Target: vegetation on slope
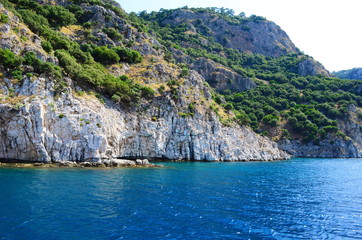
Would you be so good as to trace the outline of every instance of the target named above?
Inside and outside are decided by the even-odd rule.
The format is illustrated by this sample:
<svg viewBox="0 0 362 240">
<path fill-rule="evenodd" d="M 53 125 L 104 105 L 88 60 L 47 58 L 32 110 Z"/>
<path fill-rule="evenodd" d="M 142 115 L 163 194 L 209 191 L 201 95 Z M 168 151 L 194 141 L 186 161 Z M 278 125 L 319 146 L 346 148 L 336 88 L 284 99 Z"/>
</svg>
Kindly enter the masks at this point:
<svg viewBox="0 0 362 240">
<path fill-rule="evenodd" d="M 228 101 L 224 105 L 229 111 L 234 111 L 237 121 L 241 124 L 250 126 L 257 132 L 272 137 L 276 140 L 287 138 L 302 139 L 307 142 L 312 141 L 317 142 L 325 138 L 327 134 L 333 134 L 337 137 L 345 138 L 345 134 L 337 127 L 337 121 L 347 119 L 349 114 L 348 107 L 353 104 L 362 108 L 362 98 L 358 93 L 358 88 L 362 82 L 358 81 L 350 81 L 318 75 L 314 76 L 303 76 L 298 74 L 298 64 L 311 57 L 299 52 L 288 54 L 276 58 L 264 56 L 259 54 L 245 53 L 236 49 L 228 48 L 215 41 L 208 33 L 208 26 L 204 25 L 201 19 L 190 27 L 190 23 L 182 23 L 175 27 L 163 24 L 176 10 L 165 10 L 160 12 L 153 12 L 149 14 L 142 12 L 138 14 L 141 23 L 146 24 L 149 29 L 154 32 L 163 44 L 172 52 L 172 49 L 177 49 L 182 51 L 190 57 L 192 62 L 197 58 L 202 57 L 210 59 L 232 69 L 242 76 L 252 78 L 257 84 L 257 88 L 243 92 L 235 92 L 231 89 L 219 93 Z M 236 16 L 226 9 L 196 9 L 187 9 L 194 12 L 209 12 L 210 16 L 222 18 L 230 24 L 238 24 L 242 26 L 246 21 L 264 21 L 265 19 L 254 16 L 247 18 L 243 14 Z M 196 27 L 197 33 L 190 34 L 189 29 Z M 217 102 L 222 103 L 222 98 L 216 97 Z M 170 53 L 169 59 L 173 58 Z"/>
<path fill-rule="evenodd" d="M 26 53 L 24 57 L 16 56 L 8 50 L 1 50 L 3 67 L 6 70 L 12 70 L 13 77 L 15 72 L 17 77 L 21 78 L 23 69 L 28 65 L 32 65 L 38 73 L 46 73 L 54 76 L 59 79 L 63 75 L 71 77 L 80 84 L 94 88 L 118 101 L 127 102 L 136 102 L 142 97 L 151 98 L 154 93 L 152 89 L 135 83 L 130 79 L 126 77 L 116 77 L 109 73 L 106 67 L 107 65 L 121 62 L 138 63 L 142 61 L 142 57 L 140 53 L 126 47 L 121 47 L 97 46 L 91 43 L 79 45 L 77 42 L 73 41 L 59 31 L 60 27 L 75 24 L 79 25 L 84 24 L 85 17 L 88 13 L 82 9 L 79 5 L 71 4 L 65 7 L 60 5 L 43 5 L 31 0 L 1 0 L 1 3 L 15 14 L 35 33 L 39 35 L 43 38 L 42 45 L 43 49 L 47 52 L 54 55 L 58 58 L 61 69 L 53 64 L 47 62 L 45 63 L 36 58 L 34 53 L 30 52 Z M 109 3 L 105 3 L 100 1 L 77 1 L 77 4 L 84 3 L 87 5 L 99 5 L 113 10 L 120 16 L 125 16 L 124 12 L 120 9 Z M 24 60 L 30 57 L 34 58 L 30 61 Z"/>
<path fill-rule="evenodd" d="M 109 73 L 107 66 L 120 63 L 136 64 L 143 61 L 142 54 L 130 48 L 132 43 L 123 43 L 124 35 L 112 27 L 103 27 L 102 31 L 111 39 L 119 43 L 118 47 L 93 44 L 96 37 L 92 35 L 92 29 L 96 23 L 87 21 L 90 13 L 84 6 L 98 5 L 110 10 L 139 30 L 155 36 L 163 46 L 165 52 L 164 59 L 170 62 L 175 62 L 173 54 L 177 49 L 187 56 L 189 60 L 178 64 L 182 68 L 181 77 L 188 76 L 189 66 L 199 58 L 206 58 L 230 68 L 242 77 L 251 78 L 258 85 L 254 89 L 238 93 L 232 89 L 226 90 L 214 95 L 214 101 L 222 106 L 228 111 L 234 113 L 235 119 L 230 119 L 242 125 L 249 125 L 257 132 L 275 139 L 292 138 L 318 142 L 329 134 L 345 138 L 345 134 L 338 129 L 338 120 L 346 120 L 349 116 L 349 108 L 352 104 L 362 108 L 362 98 L 358 92 L 361 81 L 333 78 L 321 75 L 311 76 L 299 75 L 298 66 L 310 57 L 298 51 L 277 57 L 273 57 L 250 53 L 227 47 L 228 38 L 215 40 L 210 33 L 210 29 L 201 18 L 192 23 L 181 23 L 176 26 L 165 25 L 165 20 L 172 20 L 170 16 L 175 10 L 163 10 L 149 14 L 145 12 L 127 15 L 111 1 L 91 0 L 69 1 L 64 5 L 43 5 L 31 0 L 0 0 L 5 7 L 11 10 L 35 33 L 42 37 L 42 48 L 48 53 L 57 57 L 59 61 L 59 66 L 41 61 L 31 52 L 18 56 L 8 50 L 0 49 L 0 59 L 3 69 L 14 78 L 21 79 L 24 74 L 29 73 L 26 66 L 32 66 L 36 74 L 46 74 L 58 80 L 67 75 L 82 85 L 89 86 L 111 97 L 115 102 L 137 102 L 141 97 L 150 98 L 155 94 L 152 89 L 134 82 L 127 76 L 116 77 Z M 233 10 L 221 8 L 195 8 L 186 10 L 196 13 L 208 14 L 212 17 L 222 19 L 230 25 L 239 26 L 245 32 L 251 31 L 245 23 L 252 22 L 257 24 L 266 21 L 265 18 L 256 16 L 247 17 L 243 14 L 235 16 Z M 82 29 L 84 39 L 83 43 L 77 43 L 59 30 L 70 25 L 75 25 Z M 0 24 L 8 23 L 8 16 L 0 14 Z"/>
<path fill-rule="evenodd" d="M 353 69 L 337 71 L 338 72 L 333 72 L 334 75 L 339 78 L 343 79 L 347 79 L 362 80 L 362 68 L 353 68 Z"/>
</svg>

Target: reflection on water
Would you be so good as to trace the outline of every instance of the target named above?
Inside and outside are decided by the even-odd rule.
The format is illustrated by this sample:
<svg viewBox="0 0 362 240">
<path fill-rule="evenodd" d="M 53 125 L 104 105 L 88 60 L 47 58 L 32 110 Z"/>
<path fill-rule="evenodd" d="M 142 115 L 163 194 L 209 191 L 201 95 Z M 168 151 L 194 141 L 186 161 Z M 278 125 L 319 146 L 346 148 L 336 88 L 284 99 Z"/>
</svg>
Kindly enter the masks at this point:
<svg viewBox="0 0 362 240">
<path fill-rule="evenodd" d="M 362 159 L 293 159 L 289 161 L 273 162 L 230 163 L 164 163 L 171 168 L 151 169 L 119 169 L 97 170 L 71 169 L 0 169 L 0 239 L 198 239 L 362 239 Z"/>
</svg>

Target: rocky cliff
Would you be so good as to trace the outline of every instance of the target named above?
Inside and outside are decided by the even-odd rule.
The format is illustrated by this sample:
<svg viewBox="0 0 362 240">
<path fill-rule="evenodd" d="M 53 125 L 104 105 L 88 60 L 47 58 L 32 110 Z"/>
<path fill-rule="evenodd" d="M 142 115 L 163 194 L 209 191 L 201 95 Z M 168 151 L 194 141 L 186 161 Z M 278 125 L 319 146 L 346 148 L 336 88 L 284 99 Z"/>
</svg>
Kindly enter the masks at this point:
<svg viewBox="0 0 362 240">
<path fill-rule="evenodd" d="M 143 111 L 126 109 L 109 102 L 103 105 L 93 96 L 75 96 L 71 93 L 71 89 L 56 98 L 52 94 L 53 83 L 46 83 L 49 79 L 39 78 L 31 80 L 25 78 L 23 84 L 17 90 L 19 101 L 13 106 L 6 104 L 0 104 L 1 118 L 1 141 L 0 154 L 1 158 L 21 160 L 40 161 L 92 161 L 104 159 L 124 158 L 172 159 L 217 161 L 268 160 L 284 159 L 288 156 L 276 148 L 276 144 L 264 137 L 258 136 L 249 129 L 232 126 L 228 127 L 221 124 L 214 113 L 205 111 L 201 105 L 193 117 L 182 117 L 178 109 L 186 109 L 185 102 L 176 103 L 168 96 L 161 96 L 155 99 L 149 104 L 142 105 Z M 189 84 L 197 88 L 201 85 L 199 75 L 192 75 Z"/>
<path fill-rule="evenodd" d="M 137 102 L 122 103 L 117 99 L 110 100 L 107 95 L 101 96 L 92 92 L 99 90 L 73 79 L 73 74 L 64 75 L 58 80 L 44 73 L 33 72 L 32 67 L 24 65 L 20 77 L 13 77 L 18 73 L 10 72 L 3 66 L 0 87 L 0 159 L 10 159 L 18 161 L 39 161 L 43 162 L 56 161 L 96 161 L 119 158 L 175 159 L 216 161 L 267 160 L 287 159 L 289 155 L 278 149 L 276 144 L 267 138 L 257 135 L 249 127 L 242 127 L 232 122 L 233 114 L 226 111 L 211 99 L 213 90 L 206 84 L 204 78 L 196 72 L 190 71 L 186 76 L 180 77 L 181 69 L 175 65 L 164 61 L 164 53 L 156 40 L 140 32 L 111 10 L 101 6 L 91 6 L 83 5 L 83 10 L 87 11 L 88 20 L 96 25 L 92 32 L 93 37 L 89 42 L 100 45 L 131 46 L 143 55 L 143 62 L 134 64 L 122 63 L 107 66 L 107 71 L 116 76 L 126 76 L 131 77 L 140 84 L 153 88 L 158 92 L 149 100 L 142 99 Z M 0 5 L 0 13 L 8 18 L 9 22 L 0 24 L 0 48 L 9 49 L 18 56 L 23 56 L 28 52 L 34 52 L 41 61 L 58 64 L 58 60 L 52 52 L 48 53 L 43 50 L 42 45 L 44 38 L 34 33 L 10 11 Z M 67 26 L 61 29 L 63 35 L 79 43 L 89 41 L 84 38 L 85 30 L 79 26 Z M 120 42 L 103 34 L 99 29 L 106 26 L 118 29 L 122 36 Z M 65 6 L 70 3 L 66 1 L 58 2 Z"/>
<path fill-rule="evenodd" d="M 328 76 L 330 77 L 331 75 L 328 70 L 326 70 L 322 64 L 318 62 L 311 58 L 308 58 L 301 62 L 297 65 L 297 71 L 296 71 L 299 75 L 304 76 L 313 75 L 311 76 L 321 75 Z"/>
<path fill-rule="evenodd" d="M 168 24 L 172 26 L 176 26 L 182 23 L 187 23 L 191 32 L 203 32 L 206 27 L 207 31 L 206 34 L 214 38 L 217 42 L 226 47 L 240 50 L 242 52 L 258 53 L 263 55 L 276 57 L 290 53 L 298 52 L 295 46 L 284 31 L 274 23 L 261 18 L 250 19 L 239 22 L 231 22 L 213 13 L 206 11 L 196 12 L 189 9 L 181 9 L 174 11 L 162 21 L 162 24 Z"/>
<path fill-rule="evenodd" d="M 192 60 L 185 54 L 181 51 L 176 49 L 172 49 L 173 55 L 176 61 L 187 64 L 192 69 L 198 72 L 207 82 L 209 84 L 218 91 L 224 91 L 230 89 L 237 91 L 242 91 L 249 90 L 255 88 L 256 84 L 251 78 L 242 76 L 230 68 L 216 62 L 210 59 L 202 57 Z"/>
<path fill-rule="evenodd" d="M 252 77 L 253 74 L 247 74 L 239 67 L 249 68 L 253 61 L 248 60 L 248 55 L 261 55 L 268 58 L 277 58 L 290 55 L 302 55 L 305 57 L 293 66 L 289 66 L 288 71 L 292 71 L 303 76 L 314 76 L 318 75 L 331 76 L 324 66 L 309 56 L 304 56 L 295 46 L 286 33 L 277 25 L 273 22 L 269 21 L 262 17 L 255 16 L 247 17 L 243 15 L 236 16 L 227 12 L 232 10 L 222 9 L 193 9 L 184 8 L 173 10 L 165 10 L 156 14 L 154 13 L 147 15 L 141 12 L 140 16 L 149 21 L 154 22 L 158 22 L 159 26 L 163 28 L 161 38 L 169 40 L 166 44 L 177 62 L 181 62 L 187 64 L 190 68 L 199 72 L 212 87 L 219 91 L 231 90 L 238 91 L 243 91 L 253 89 L 256 85 Z M 257 59 L 259 65 L 263 60 Z M 206 56 L 205 51 L 211 55 Z"/>
<path fill-rule="evenodd" d="M 279 142 L 279 148 L 289 153 L 295 157 L 300 157 L 323 158 L 362 158 L 362 149 L 360 144 L 357 144 L 352 140 L 335 139 L 334 137 L 330 137 L 322 141 L 317 144 L 311 142 L 305 143 L 299 140 L 283 140 Z"/>
</svg>

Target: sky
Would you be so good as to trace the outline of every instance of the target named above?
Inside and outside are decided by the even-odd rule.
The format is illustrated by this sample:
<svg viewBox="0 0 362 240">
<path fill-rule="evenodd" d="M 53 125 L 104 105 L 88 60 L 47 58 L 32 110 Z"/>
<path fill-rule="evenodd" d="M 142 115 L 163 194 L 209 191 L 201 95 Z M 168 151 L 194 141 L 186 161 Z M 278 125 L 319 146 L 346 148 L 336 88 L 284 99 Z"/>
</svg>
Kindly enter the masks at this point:
<svg viewBox="0 0 362 240">
<path fill-rule="evenodd" d="M 335 71 L 349 69 L 356 67 L 362 67 L 362 0 L 221 0 L 125 0 L 117 0 L 125 10 L 127 12 L 139 12 L 145 10 L 148 12 L 157 11 L 162 8 L 167 9 L 179 8 L 184 6 L 193 7 L 223 7 L 233 9 L 237 15 L 242 11 L 248 16 L 253 14 L 265 17 L 278 25 L 284 30 L 299 49 L 324 65 L 330 71 Z"/>
</svg>

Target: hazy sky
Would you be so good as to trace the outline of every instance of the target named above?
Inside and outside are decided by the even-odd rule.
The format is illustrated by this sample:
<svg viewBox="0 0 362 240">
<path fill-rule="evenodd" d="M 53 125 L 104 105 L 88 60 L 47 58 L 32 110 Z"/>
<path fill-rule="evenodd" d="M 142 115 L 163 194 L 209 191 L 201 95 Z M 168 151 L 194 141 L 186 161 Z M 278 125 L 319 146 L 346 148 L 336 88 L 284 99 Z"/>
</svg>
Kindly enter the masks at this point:
<svg viewBox="0 0 362 240">
<path fill-rule="evenodd" d="M 137 12 L 145 10 L 149 12 L 154 10 L 157 11 L 161 8 L 168 9 L 176 8 L 184 6 L 195 7 L 223 7 L 233 9 L 236 13 L 245 12 L 247 16 L 253 14 L 263 16 L 279 25 L 289 36 L 298 48 L 315 59 L 323 64 L 327 69 L 331 71 L 348 69 L 356 67 L 362 67 L 362 0 L 224 0 L 220 1 L 214 0 L 117 0 L 128 13 L 132 11 Z"/>
</svg>

